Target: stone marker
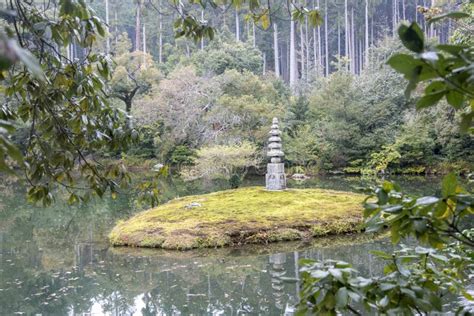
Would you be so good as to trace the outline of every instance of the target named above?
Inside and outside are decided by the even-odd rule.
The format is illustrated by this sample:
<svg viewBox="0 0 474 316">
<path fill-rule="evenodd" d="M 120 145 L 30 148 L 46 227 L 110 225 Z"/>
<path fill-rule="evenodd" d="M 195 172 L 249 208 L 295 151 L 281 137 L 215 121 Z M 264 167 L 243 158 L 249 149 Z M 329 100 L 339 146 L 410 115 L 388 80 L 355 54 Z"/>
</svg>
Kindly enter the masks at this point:
<svg viewBox="0 0 474 316">
<path fill-rule="evenodd" d="M 284 169 L 284 163 L 282 162 L 282 158 L 284 154 L 282 150 L 281 137 L 280 138 L 281 132 L 279 129 L 278 120 L 277 118 L 273 118 L 269 139 L 267 156 L 270 158 L 270 163 L 267 164 L 266 183 L 266 189 L 274 191 L 277 190 L 282 190 L 286 189 L 286 177 Z"/>
</svg>

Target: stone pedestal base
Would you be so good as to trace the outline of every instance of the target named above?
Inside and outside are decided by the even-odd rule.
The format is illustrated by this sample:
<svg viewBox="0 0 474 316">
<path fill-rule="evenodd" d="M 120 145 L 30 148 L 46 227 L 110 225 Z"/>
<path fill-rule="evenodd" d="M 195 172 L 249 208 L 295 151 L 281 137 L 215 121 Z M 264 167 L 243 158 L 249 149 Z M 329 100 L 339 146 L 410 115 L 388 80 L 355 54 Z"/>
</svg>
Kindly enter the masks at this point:
<svg viewBox="0 0 474 316">
<path fill-rule="evenodd" d="M 266 185 L 266 189 L 269 190 L 282 190 L 286 189 L 286 176 L 284 172 L 284 164 L 282 163 L 269 163 L 268 165 L 267 163 Z"/>
</svg>

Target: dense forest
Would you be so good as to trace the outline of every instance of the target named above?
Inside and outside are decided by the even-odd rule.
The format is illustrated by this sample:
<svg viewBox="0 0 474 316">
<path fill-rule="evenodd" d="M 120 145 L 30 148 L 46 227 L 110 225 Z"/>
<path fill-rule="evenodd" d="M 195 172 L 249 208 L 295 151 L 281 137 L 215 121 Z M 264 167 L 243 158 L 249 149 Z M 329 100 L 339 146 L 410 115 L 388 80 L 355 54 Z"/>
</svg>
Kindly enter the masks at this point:
<svg viewBox="0 0 474 316">
<path fill-rule="evenodd" d="M 472 164 L 472 138 L 458 132 L 456 113 L 443 103 L 433 109 L 415 113 L 413 99 L 404 98 L 405 82 L 384 62 L 394 53 L 403 51 L 402 45 L 393 37 L 401 20 L 419 21 L 431 42 L 446 42 L 469 24 L 465 21 L 446 20 L 428 25 L 425 18 L 440 11 L 459 7 L 459 3 L 420 1 L 317 1 L 300 3 L 321 9 L 316 19 L 322 24 L 312 28 L 307 16 L 299 21 L 290 15 L 287 1 L 272 1 L 268 19 L 254 23 L 246 6 L 234 8 L 230 3 L 215 7 L 185 6 L 163 1 L 92 1 L 91 6 L 108 22 L 110 36 L 98 43 L 95 49 L 109 53 L 116 63 L 111 92 L 117 106 L 132 114 L 135 127 L 142 132 L 142 140 L 126 155 L 144 158 L 156 158 L 161 162 L 179 168 L 192 164 L 197 156 L 212 155 L 212 150 L 198 150 L 221 146 L 220 151 L 238 151 L 233 145 L 248 141 L 257 159 L 249 160 L 240 166 L 260 166 L 267 125 L 272 116 L 280 117 L 285 123 L 284 145 L 287 153 L 286 161 L 295 171 L 312 173 L 334 171 L 353 173 L 383 172 L 428 173 L 444 172 L 454 167 L 459 172 L 466 172 Z M 215 40 L 176 38 L 175 20 L 183 9 L 216 28 Z M 86 54 L 71 43 L 67 53 L 72 58 Z"/>
</svg>

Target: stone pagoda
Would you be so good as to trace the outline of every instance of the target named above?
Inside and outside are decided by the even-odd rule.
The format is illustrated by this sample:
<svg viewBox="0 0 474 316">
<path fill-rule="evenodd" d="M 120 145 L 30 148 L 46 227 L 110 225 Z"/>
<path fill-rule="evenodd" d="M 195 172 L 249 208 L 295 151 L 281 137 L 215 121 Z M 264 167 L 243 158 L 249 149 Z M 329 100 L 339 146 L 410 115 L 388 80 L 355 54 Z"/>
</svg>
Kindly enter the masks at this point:
<svg viewBox="0 0 474 316">
<path fill-rule="evenodd" d="M 284 154 L 282 150 L 281 137 L 280 138 L 281 132 L 279 129 L 278 120 L 277 118 L 273 118 L 269 139 L 267 156 L 270 158 L 270 161 L 267 165 L 266 182 L 266 189 L 274 191 L 286 189 L 286 177 L 284 169 L 284 163 L 282 162 L 282 158 Z"/>
</svg>

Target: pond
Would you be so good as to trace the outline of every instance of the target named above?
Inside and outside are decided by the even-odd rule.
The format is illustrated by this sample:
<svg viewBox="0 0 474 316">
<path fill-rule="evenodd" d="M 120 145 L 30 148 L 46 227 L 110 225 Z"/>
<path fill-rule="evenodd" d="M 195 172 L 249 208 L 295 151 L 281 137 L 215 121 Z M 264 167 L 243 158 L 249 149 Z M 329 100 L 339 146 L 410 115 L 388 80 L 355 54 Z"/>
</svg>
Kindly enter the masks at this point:
<svg viewBox="0 0 474 316">
<path fill-rule="evenodd" d="M 297 270 L 299 258 L 336 259 L 352 262 L 365 276 L 380 273 L 383 264 L 369 254 L 370 250 L 390 250 L 391 246 L 385 239 L 373 240 L 367 235 L 320 239 L 309 244 L 299 243 L 279 243 L 263 246 L 249 246 L 225 249 L 210 249 L 187 252 L 173 252 L 151 249 L 110 248 L 107 242 L 107 234 L 117 220 L 126 218 L 137 211 L 133 198 L 122 195 L 118 200 L 107 199 L 94 201 L 85 206 L 72 206 L 59 202 L 46 209 L 32 206 L 25 202 L 24 191 L 20 185 L 3 181 L 0 185 L 0 315 L 22 314 L 29 315 L 74 315 L 86 313 L 96 315 L 290 315 L 298 298 Z M 371 182 L 357 177 L 334 176 L 314 179 L 300 183 L 290 181 L 290 187 L 317 187 L 352 191 Z M 218 190 L 224 187 L 220 183 L 198 183 L 184 184 L 176 180 L 163 183 L 163 199 Z M 398 177 L 393 179 L 415 194 L 433 194 L 439 188 L 440 178 Z M 263 178 L 246 180 L 245 185 L 263 185 Z"/>
</svg>

